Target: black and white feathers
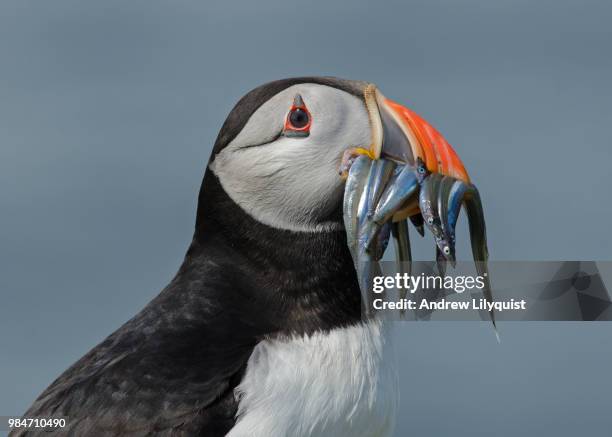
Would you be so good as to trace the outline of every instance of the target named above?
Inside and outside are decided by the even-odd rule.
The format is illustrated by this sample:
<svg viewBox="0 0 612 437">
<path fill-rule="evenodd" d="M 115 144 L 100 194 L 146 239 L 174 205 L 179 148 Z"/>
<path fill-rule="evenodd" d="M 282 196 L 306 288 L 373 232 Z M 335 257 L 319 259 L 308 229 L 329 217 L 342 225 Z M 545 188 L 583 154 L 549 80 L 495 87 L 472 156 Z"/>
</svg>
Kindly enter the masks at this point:
<svg viewBox="0 0 612 437">
<path fill-rule="evenodd" d="M 292 429 L 295 435 L 325 435 L 323 423 L 304 417 L 285 417 L 260 428 L 248 424 L 255 417 L 247 411 L 265 405 L 254 391 L 274 387 L 274 368 L 257 365 L 259 358 L 278 364 L 275 348 L 309 347 L 321 352 L 321 362 L 287 362 L 284 372 L 296 372 L 291 366 L 311 366 L 310 371 L 343 374 L 355 385 L 351 393 L 342 393 L 342 387 L 329 387 L 334 393 L 302 394 L 285 389 L 296 405 L 278 413 L 300 415 L 298 407 L 329 423 L 333 419 L 308 408 L 308 402 L 318 403 L 325 412 L 335 395 L 336 410 L 329 410 L 339 420 L 369 429 L 357 420 L 360 403 L 369 410 L 385 385 L 377 373 L 377 366 L 387 351 L 377 326 L 360 331 L 360 293 L 342 226 L 341 203 L 342 182 L 337 179 L 337 166 L 343 149 L 369 137 L 361 100 L 364 83 L 330 78 L 295 78 L 269 83 L 254 90 L 241 99 L 229 115 L 220 132 L 200 191 L 194 238 L 177 275 L 165 289 L 138 314 L 74 364 L 45 390 L 24 416 L 67 417 L 67 427 L 53 434 L 71 436 L 195 436 L 224 436 L 233 428 L 232 435 L 282 435 Z M 285 113 L 296 91 L 300 92 L 313 115 L 313 132 L 308 139 L 292 139 L 279 137 Z M 314 339 L 345 329 L 351 344 L 335 367 L 332 353 L 343 353 L 330 343 L 324 349 Z M 367 425 L 384 436 L 391 428 L 387 411 L 379 411 L 380 423 Z M 33 429 L 12 432 L 11 436 L 43 434 Z M 344 337 L 323 337 L 341 344 Z M 391 410 L 393 402 L 380 408 Z M 289 342 L 297 338 L 297 346 Z"/>
</svg>

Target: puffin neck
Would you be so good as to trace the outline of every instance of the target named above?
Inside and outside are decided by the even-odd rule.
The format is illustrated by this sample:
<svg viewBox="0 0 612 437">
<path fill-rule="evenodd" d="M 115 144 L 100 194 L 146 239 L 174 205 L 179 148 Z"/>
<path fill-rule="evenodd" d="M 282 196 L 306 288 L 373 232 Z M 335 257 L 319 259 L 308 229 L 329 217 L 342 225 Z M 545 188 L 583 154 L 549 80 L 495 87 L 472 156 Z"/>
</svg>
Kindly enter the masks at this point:
<svg viewBox="0 0 612 437">
<path fill-rule="evenodd" d="M 231 259 L 239 287 L 248 287 L 260 298 L 266 299 L 274 309 L 273 313 L 279 316 L 278 334 L 311 333 L 318 330 L 325 330 L 357 323 L 361 318 L 360 295 L 357 279 L 343 229 L 317 232 L 297 232 L 272 228 L 255 220 L 230 199 L 212 172 L 207 171 L 200 194 L 193 247 L 202 252 L 223 250 L 226 254 L 226 259 Z"/>
<path fill-rule="evenodd" d="M 313 254 L 322 259 L 326 257 L 350 256 L 346 241 L 346 237 L 342 224 L 335 229 L 303 232 L 273 228 L 256 220 L 232 200 L 222 187 L 218 179 L 211 171 L 207 170 L 199 197 L 195 230 L 194 240 L 203 245 L 212 239 L 220 239 L 234 250 L 250 258 L 250 254 L 257 253 L 264 256 L 271 262 L 279 262 L 286 261 L 287 249 L 295 261 L 303 257 L 312 258 Z M 329 222 L 341 223 L 340 209 Z"/>
</svg>

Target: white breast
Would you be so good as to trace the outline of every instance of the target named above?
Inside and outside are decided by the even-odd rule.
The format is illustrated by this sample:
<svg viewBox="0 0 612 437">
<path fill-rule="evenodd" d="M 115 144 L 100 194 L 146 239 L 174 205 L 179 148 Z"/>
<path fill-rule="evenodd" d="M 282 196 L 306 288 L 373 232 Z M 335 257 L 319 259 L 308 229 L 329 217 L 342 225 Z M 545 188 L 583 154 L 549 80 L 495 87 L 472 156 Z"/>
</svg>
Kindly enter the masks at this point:
<svg viewBox="0 0 612 437">
<path fill-rule="evenodd" d="M 371 321 L 353 327 L 333 330 L 329 332 L 280 340 L 265 340 L 254 349 L 243 380 L 236 390 L 236 395 L 240 398 L 237 423 L 227 437 L 284 437 L 317 436 L 386 437 L 392 435 L 398 398 L 395 356 L 391 339 L 390 327 L 379 321 Z"/>
</svg>

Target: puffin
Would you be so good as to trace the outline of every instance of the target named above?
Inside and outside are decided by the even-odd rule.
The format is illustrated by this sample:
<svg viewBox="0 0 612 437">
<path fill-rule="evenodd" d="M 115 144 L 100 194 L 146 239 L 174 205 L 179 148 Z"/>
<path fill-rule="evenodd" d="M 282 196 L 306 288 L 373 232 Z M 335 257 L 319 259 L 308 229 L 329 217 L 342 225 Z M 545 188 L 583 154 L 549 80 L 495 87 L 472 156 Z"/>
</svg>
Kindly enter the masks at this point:
<svg viewBox="0 0 612 437">
<path fill-rule="evenodd" d="M 253 89 L 238 101 L 224 122 L 214 144 L 199 193 L 193 238 L 180 268 L 168 285 L 143 309 L 65 371 L 34 402 L 23 417 L 66 417 L 65 427 L 50 429 L 21 428 L 11 431 L 11 437 L 43 435 L 68 436 L 175 436 L 284 437 L 319 436 L 384 437 L 393 435 L 399 395 L 392 328 L 378 318 L 363 319 L 359 284 L 344 228 L 342 206 L 345 181 L 341 169 L 346 150 L 369 150 L 376 128 L 372 105 L 365 104 L 369 82 L 326 77 L 300 77 L 274 81 Z M 383 126 L 398 142 L 404 132 L 387 119 Z"/>
</svg>

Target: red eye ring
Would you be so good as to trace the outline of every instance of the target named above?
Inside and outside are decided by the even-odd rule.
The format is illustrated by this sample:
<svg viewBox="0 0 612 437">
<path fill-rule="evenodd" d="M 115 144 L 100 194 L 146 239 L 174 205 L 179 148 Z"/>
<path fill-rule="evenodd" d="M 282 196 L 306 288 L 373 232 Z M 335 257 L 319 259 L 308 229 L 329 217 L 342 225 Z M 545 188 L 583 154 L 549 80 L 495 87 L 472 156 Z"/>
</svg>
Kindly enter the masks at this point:
<svg viewBox="0 0 612 437">
<path fill-rule="evenodd" d="M 304 137 L 309 135 L 312 119 L 311 115 L 306 106 L 301 96 L 297 94 L 294 99 L 293 103 L 286 117 L 284 127 L 284 135 L 292 137 Z"/>
</svg>

